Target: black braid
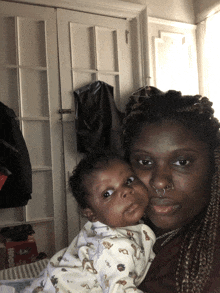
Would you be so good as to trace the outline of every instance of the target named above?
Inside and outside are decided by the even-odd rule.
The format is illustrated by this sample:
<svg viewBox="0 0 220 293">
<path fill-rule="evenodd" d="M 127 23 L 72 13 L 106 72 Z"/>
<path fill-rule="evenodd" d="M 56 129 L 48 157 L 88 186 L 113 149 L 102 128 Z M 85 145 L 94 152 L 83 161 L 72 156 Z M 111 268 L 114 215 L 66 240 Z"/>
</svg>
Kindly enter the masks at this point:
<svg viewBox="0 0 220 293">
<path fill-rule="evenodd" d="M 172 120 L 181 122 L 186 127 L 194 132 L 200 140 L 205 142 L 209 146 L 210 154 L 210 158 L 213 164 L 213 175 L 210 200 L 203 219 L 195 219 L 189 226 L 183 242 L 181 248 L 176 275 L 176 280 L 177 292 L 201 293 L 208 281 L 212 268 L 216 236 L 219 223 L 220 181 L 220 135 L 219 133 L 220 123 L 213 115 L 212 103 L 205 97 L 197 96 L 182 96 L 180 92 L 174 91 L 170 91 L 163 93 L 152 87 L 146 87 L 141 89 L 136 93 L 132 95 L 126 107 L 126 111 L 123 125 L 124 133 L 124 144 L 125 154 L 128 160 L 130 154 L 129 153 L 132 144 L 139 135 L 143 125 L 166 120 Z"/>
</svg>

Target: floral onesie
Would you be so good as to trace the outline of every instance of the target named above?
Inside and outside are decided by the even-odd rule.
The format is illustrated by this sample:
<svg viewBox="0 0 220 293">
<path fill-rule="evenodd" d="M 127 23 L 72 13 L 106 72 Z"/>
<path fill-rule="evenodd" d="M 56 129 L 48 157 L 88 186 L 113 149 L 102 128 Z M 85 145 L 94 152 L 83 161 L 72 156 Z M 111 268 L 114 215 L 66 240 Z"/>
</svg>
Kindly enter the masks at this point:
<svg viewBox="0 0 220 293">
<path fill-rule="evenodd" d="M 56 293 L 83 293 L 87 292 L 96 293 L 117 293 L 124 292 L 128 293 L 133 292 L 140 293 L 137 287 L 144 279 L 152 261 L 155 255 L 152 248 L 156 238 L 152 230 L 144 224 L 119 228 L 111 228 L 100 222 L 87 222 L 76 238 L 72 242 L 69 247 L 60 251 L 52 257 L 47 267 L 35 281 L 28 287 L 24 290 L 24 293 L 35 293 L 39 292 Z"/>
</svg>

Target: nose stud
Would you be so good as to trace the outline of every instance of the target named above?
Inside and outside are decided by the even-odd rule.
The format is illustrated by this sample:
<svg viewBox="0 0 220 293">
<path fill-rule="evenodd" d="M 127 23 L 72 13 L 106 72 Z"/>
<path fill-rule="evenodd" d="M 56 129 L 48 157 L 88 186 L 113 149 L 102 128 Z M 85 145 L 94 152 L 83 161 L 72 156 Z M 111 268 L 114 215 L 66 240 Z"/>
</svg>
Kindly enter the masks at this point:
<svg viewBox="0 0 220 293">
<path fill-rule="evenodd" d="M 166 189 L 164 188 L 162 189 L 155 189 L 156 192 L 159 197 L 161 198 L 165 195 Z"/>
<path fill-rule="evenodd" d="M 174 185 L 172 183 L 166 186 L 166 187 L 162 189 L 157 189 L 153 184 L 152 186 L 155 190 L 158 196 L 161 198 L 165 195 L 166 190 L 169 190 L 174 189 Z"/>
</svg>

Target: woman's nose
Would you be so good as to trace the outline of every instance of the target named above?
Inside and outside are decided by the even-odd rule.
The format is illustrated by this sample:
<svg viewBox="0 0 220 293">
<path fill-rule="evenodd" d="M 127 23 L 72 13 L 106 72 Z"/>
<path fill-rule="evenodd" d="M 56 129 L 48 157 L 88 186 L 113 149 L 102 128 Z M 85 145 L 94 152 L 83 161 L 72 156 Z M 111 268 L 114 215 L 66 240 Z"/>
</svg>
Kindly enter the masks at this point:
<svg viewBox="0 0 220 293">
<path fill-rule="evenodd" d="M 172 184 L 172 177 L 168 169 L 169 168 L 157 168 L 152 174 L 152 176 L 149 183 L 152 188 L 158 190 L 166 189 L 168 186 Z"/>
</svg>

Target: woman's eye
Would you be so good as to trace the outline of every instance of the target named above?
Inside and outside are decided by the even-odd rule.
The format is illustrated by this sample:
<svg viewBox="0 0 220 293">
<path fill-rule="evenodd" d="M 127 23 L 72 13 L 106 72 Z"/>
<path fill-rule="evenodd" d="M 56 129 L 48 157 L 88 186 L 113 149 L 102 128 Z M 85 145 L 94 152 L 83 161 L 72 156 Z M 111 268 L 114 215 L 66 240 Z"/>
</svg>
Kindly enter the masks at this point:
<svg viewBox="0 0 220 293">
<path fill-rule="evenodd" d="M 128 178 L 126 182 L 127 185 L 130 185 L 134 180 L 134 176 L 133 178 L 132 176 Z"/>
<path fill-rule="evenodd" d="M 107 198 L 113 194 L 114 190 L 107 190 L 103 195 L 103 197 Z"/>
<path fill-rule="evenodd" d="M 186 166 L 190 164 L 190 161 L 186 159 L 181 159 L 183 160 L 176 160 L 178 161 L 174 162 L 174 165 L 181 166 Z"/>
<path fill-rule="evenodd" d="M 149 166 L 152 165 L 152 161 L 147 159 L 143 160 L 139 160 L 138 163 L 145 166 Z"/>
</svg>

